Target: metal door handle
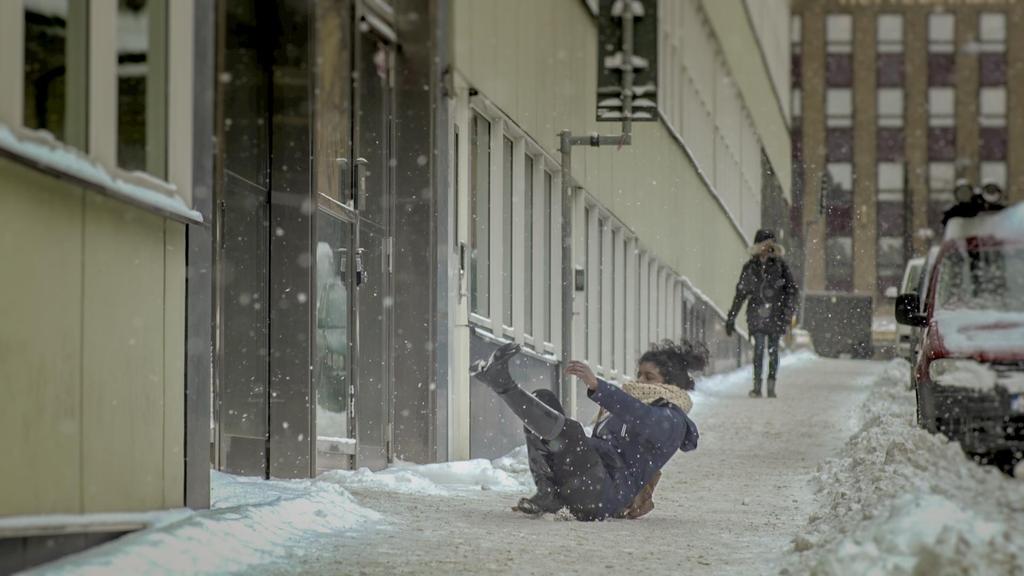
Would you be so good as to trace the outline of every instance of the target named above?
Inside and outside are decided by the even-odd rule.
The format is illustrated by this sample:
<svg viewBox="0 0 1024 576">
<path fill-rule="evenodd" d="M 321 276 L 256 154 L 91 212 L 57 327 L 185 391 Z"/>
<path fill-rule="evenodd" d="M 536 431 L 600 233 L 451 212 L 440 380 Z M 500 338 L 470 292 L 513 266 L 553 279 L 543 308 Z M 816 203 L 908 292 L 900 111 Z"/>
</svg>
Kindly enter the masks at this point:
<svg viewBox="0 0 1024 576">
<path fill-rule="evenodd" d="M 356 208 L 360 210 L 364 209 L 366 202 L 366 181 L 365 168 L 369 165 L 369 161 L 363 157 L 355 158 L 355 194 Z"/>
</svg>

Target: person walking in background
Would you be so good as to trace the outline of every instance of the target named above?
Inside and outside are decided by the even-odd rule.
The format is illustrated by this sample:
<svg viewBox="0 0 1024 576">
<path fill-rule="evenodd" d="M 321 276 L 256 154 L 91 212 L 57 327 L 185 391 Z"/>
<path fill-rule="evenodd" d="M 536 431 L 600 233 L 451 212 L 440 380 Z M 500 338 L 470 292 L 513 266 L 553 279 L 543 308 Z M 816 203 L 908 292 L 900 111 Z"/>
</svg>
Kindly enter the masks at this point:
<svg viewBox="0 0 1024 576">
<path fill-rule="evenodd" d="M 779 339 L 785 334 L 795 313 L 797 297 L 797 287 L 787 264 L 783 259 L 784 251 L 771 230 L 761 229 L 756 233 L 754 244 L 751 249 L 751 257 L 742 268 L 733 303 L 726 321 L 726 333 L 731 336 L 735 330 L 735 320 L 744 302 L 747 301 L 747 326 L 754 343 L 754 381 L 750 397 L 760 397 L 765 349 L 769 355 L 769 367 L 767 383 L 767 397 L 776 398 L 776 381 L 779 362 Z"/>
</svg>

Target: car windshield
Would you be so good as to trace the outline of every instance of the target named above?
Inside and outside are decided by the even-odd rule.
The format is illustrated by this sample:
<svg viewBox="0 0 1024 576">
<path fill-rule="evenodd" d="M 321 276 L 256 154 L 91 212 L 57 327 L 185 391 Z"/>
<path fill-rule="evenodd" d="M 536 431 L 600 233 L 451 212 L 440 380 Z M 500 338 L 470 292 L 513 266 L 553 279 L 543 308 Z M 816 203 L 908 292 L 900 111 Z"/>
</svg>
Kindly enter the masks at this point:
<svg viewBox="0 0 1024 576">
<path fill-rule="evenodd" d="M 937 280 L 935 300 L 939 309 L 952 310 L 968 309 L 979 310 L 1024 311 L 1024 247 L 1019 245 L 985 244 L 972 241 L 958 243 L 957 247 L 943 256 Z"/>
</svg>

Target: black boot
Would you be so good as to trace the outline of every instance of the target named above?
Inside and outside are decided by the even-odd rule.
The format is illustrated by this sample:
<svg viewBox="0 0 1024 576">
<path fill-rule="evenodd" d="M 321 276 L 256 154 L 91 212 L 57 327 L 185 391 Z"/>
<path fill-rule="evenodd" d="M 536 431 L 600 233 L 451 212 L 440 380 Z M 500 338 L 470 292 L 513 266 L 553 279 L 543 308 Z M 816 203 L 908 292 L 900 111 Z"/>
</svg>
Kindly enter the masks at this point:
<svg viewBox="0 0 1024 576">
<path fill-rule="evenodd" d="M 520 351 L 520 346 L 514 342 L 498 347 L 487 362 L 477 362 L 470 374 L 486 384 L 503 399 L 508 406 L 520 419 L 527 428 L 544 440 L 551 440 L 558 436 L 564 426 L 565 417 L 517 385 L 511 377 L 508 368 L 508 361 Z"/>
<path fill-rule="evenodd" d="M 753 388 L 748 395 L 753 398 L 761 398 L 761 384 L 760 380 L 755 380 L 754 383 Z"/>
<path fill-rule="evenodd" d="M 767 383 L 767 398 L 776 398 L 775 387 L 776 383 L 774 379 L 769 379 Z"/>
<path fill-rule="evenodd" d="M 557 491 L 553 481 L 554 475 L 548 462 L 549 451 L 546 444 L 537 436 L 528 430 L 526 432 L 527 438 L 528 460 L 531 474 L 535 482 L 536 492 L 533 496 L 526 498 L 521 498 L 513 510 L 530 515 L 539 515 L 545 513 L 555 513 L 564 506 L 557 496 Z"/>
</svg>

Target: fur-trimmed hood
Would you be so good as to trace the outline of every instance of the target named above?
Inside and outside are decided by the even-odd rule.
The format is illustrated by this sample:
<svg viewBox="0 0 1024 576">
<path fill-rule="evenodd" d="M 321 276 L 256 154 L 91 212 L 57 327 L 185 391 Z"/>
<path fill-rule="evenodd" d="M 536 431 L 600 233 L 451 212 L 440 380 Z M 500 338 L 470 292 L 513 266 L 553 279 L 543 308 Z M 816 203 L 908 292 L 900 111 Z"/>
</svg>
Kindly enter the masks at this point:
<svg viewBox="0 0 1024 576">
<path fill-rule="evenodd" d="M 774 256 L 779 257 L 785 257 L 785 250 L 783 246 L 773 239 L 769 239 L 753 245 L 750 247 L 749 252 L 752 257 L 760 256 L 763 251 L 770 249 L 772 250 Z"/>
</svg>

